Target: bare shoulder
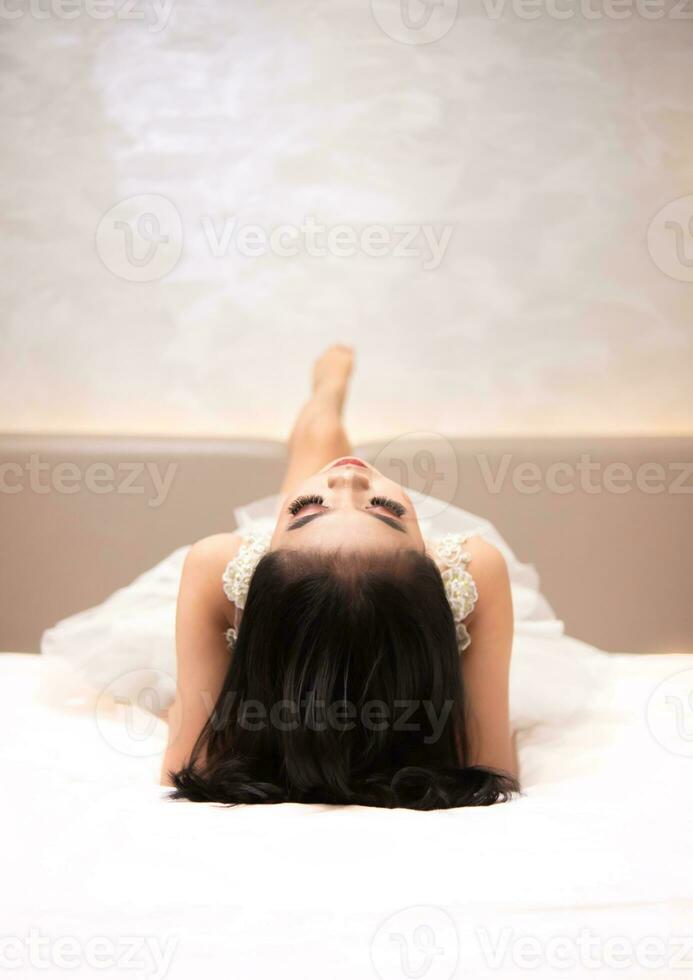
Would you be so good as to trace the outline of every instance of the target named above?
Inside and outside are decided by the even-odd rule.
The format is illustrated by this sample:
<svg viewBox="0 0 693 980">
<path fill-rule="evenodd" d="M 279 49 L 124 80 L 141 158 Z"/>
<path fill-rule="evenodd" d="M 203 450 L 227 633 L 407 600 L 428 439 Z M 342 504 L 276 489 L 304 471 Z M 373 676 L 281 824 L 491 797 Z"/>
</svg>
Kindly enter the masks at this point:
<svg viewBox="0 0 693 980">
<path fill-rule="evenodd" d="M 221 579 L 229 561 L 236 556 L 243 540 L 240 534 L 234 532 L 217 534 L 200 539 L 191 546 L 184 562 L 182 585 L 193 585 L 204 593 L 222 596 Z"/>
<path fill-rule="evenodd" d="M 185 561 L 192 565 L 207 567 L 223 563 L 224 567 L 237 553 L 243 540 L 240 534 L 236 532 L 227 532 L 213 535 L 200 539 L 191 546 Z"/>
<path fill-rule="evenodd" d="M 467 539 L 465 546 L 466 550 L 471 554 L 475 570 L 491 576 L 501 574 L 507 574 L 507 564 L 504 556 L 498 548 L 480 535 L 474 535 Z"/>
<path fill-rule="evenodd" d="M 502 599 L 509 594 L 510 583 L 506 560 L 502 553 L 497 547 L 477 534 L 469 538 L 465 546 L 471 557 L 468 568 L 476 584 L 479 594 L 479 605 Z"/>
</svg>

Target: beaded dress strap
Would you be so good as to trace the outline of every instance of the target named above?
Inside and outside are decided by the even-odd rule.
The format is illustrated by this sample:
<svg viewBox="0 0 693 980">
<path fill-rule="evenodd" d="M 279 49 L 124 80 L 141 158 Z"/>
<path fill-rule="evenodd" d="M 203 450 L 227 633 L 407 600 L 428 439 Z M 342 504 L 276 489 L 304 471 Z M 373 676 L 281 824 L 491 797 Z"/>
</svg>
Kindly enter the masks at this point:
<svg viewBox="0 0 693 980">
<path fill-rule="evenodd" d="M 270 532 L 258 534 L 251 534 L 243 538 L 242 543 L 236 555 L 228 562 L 222 577 L 223 590 L 228 599 L 235 605 L 237 611 L 244 608 L 251 578 L 259 561 L 268 550 L 271 536 Z M 227 643 L 231 645 L 235 642 L 237 634 L 237 627 L 229 627 L 226 632 Z"/>
<path fill-rule="evenodd" d="M 464 621 L 472 612 L 478 599 L 478 591 L 473 578 L 468 569 L 472 556 L 464 547 L 471 534 L 449 534 L 434 542 L 435 559 L 440 569 L 448 601 L 452 610 L 460 652 L 464 651 L 471 643 L 471 638 Z"/>
</svg>

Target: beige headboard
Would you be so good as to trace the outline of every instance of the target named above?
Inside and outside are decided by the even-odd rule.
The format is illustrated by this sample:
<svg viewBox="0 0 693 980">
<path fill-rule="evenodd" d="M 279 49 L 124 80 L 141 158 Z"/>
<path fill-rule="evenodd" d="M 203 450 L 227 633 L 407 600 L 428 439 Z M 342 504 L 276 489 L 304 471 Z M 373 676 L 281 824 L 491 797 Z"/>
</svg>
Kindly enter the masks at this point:
<svg viewBox="0 0 693 980">
<path fill-rule="evenodd" d="M 493 521 L 522 560 L 534 562 L 540 573 L 543 589 L 571 634 L 606 649 L 651 652 L 693 650 L 693 438 L 533 438 L 432 440 L 360 447 L 359 452 L 412 482 L 419 490 L 432 478 L 431 492 Z M 25 435 L 1 436 L 0 515 L 2 545 L 0 650 L 37 651 L 42 630 L 63 616 L 97 603 L 178 546 L 233 526 L 233 507 L 276 490 L 282 473 L 284 452 L 278 443 L 258 441 Z"/>
</svg>

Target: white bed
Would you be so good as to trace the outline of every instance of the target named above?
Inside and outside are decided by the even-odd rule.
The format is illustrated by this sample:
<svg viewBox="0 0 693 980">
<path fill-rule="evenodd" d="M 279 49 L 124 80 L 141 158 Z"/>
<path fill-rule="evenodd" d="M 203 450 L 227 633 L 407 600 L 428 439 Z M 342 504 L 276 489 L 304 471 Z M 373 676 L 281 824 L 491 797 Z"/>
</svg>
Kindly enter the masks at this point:
<svg viewBox="0 0 693 980">
<path fill-rule="evenodd" d="M 5 801 L 0 816 L 3 838 L 0 954 L 18 977 L 71 975 L 263 980 L 270 978 L 468 978 L 608 976 L 662 978 L 693 976 L 693 699 L 693 655 L 612 655 L 526 622 L 517 633 L 512 681 L 513 715 L 518 734 L 524 796 L 503 806 L 427 813 L 295 805 L 233 808 L 169 801 L 157 778 L 166 725 L 135 706 L 75 689 L 76 679 L 50 658 L 17 654 L 0 655 L 1 749 Z M 123 740 L 124 720 L 135 726 L 136 737 Z"/>
</svg>

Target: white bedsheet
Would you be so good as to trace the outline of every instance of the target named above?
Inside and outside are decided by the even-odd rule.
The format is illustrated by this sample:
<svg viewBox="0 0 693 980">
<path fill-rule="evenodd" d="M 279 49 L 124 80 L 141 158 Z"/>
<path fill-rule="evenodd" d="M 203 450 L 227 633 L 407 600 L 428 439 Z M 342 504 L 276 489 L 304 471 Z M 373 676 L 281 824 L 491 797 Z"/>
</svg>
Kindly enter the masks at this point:
<svg viewBox="0 0 693 980">
<path fill-rule="evenodd" d="M 0 955 L 13 976 L 119 976 L 219 980 L 382 978 L 610 977 L 693 977 L 693 700 L 693 656 L 604 655 L 566 637 L 542 636 L 539 627 L 518 637 L 513 674 L 513 716 L 517 727 L 524 796 L 503 806 L 429 813 L 294 805 L 232 808 L 168 801 L 157 779 L 166 726 L 134 707 L 128 717 L 150 735 L 137 743 L 122 741 L 125 706 L 77 692 L 58 664 L 30 655 L 0 655 L 0 754 L 3 786 Z M 116 748 L 139 743 L 141 757 Z"/>
</svg>

